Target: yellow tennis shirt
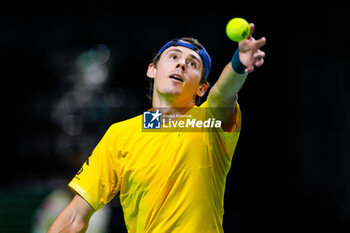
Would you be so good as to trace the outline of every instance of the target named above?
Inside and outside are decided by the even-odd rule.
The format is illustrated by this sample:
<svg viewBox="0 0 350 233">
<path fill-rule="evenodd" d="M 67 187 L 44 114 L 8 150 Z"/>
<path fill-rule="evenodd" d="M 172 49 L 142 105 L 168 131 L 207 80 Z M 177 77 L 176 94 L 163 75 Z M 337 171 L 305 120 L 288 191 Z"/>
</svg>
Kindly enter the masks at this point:
<svg viewBox="0 0 350 233">
<path fill-rule="evenodd" d="M 183 128 L 167 132 L 160 131 L 144 132 L 142 124 L 142 115 L 112 125 L 96 147 L 92 154 L 69 184 L 69 186 L 84 198 L 96 211 L 113 199 L 116 194 L 120 191 L 120 199 L 123 209 L 126 227 L 129 233 L 216 233 L 223 232 L 222 224 L 224 211 L 223 205 L 226 177 L 229 171 L 233 154 L 239 137 L 241 121 L 241 113 L 237 103 L 234 117 L 235 126 L 232 132 L 225 132 L 220 128 L 209 132 L 204 129 L 202 131 L 196 132 Z M 192 114 L 199 118 L 214 118 L 206 101 L 199 107 L 195 106 L 187 114 Z M 204 108 L 205 111 L 197 111 Z M 198 117 L 198 112 L 202 115 Z"/>
</svg>

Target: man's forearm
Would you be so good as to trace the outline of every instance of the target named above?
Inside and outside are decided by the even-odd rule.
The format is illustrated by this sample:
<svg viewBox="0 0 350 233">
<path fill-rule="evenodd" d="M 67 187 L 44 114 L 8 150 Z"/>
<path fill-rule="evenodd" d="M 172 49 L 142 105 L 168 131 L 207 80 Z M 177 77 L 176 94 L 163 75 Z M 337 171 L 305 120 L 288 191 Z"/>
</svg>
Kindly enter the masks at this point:
<svg viewBox="0 0 350 233">
<path fill-rule="evenodd" d="M 219 107 L 234 107 L 234 103 L 236 100 L 236 95 L 243 85 L 247 77 L 247 73 L 239 74 L 234 71 L 230 62 L 226 65 L 221 74 L 218 80 L 215 84 L 211 89 L 208 97 L 209 101 L 214 102 L 212 106 Z"/>
<path fill-rule="evenodd" d="M 88 226 L 88 222 L 83 221 L 80 219 L 73 216 L 69 213 L 64 211 L 59 215 L 50 228 L 48 232 L 49 233 L 63 233 L 80 232 L 84 232 L 86 231 Z"/>
<path fill-rule="evenodd" d="M 48 232 L 49 233 L 61 233 L 80 232 L 84 232 L 87 230 L 90 217 L 91 217 L 94 212 L 94 210 L 81 196 L 77 194 L 70 203 L 58 216 L 53 223 Z"/>
</svg>

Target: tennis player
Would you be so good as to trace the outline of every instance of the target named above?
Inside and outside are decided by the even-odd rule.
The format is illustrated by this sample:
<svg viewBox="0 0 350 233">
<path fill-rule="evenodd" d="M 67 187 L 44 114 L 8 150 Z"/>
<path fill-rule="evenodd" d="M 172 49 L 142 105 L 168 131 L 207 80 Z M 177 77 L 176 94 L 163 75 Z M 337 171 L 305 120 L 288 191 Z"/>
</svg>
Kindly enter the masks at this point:
<svg viewBox="0 0 350 233">
<path fill-rule="evenodd" d="M 72 201 L 58 216 L 50 228 L 48 232 L 84 232 L 88 227 L 89 220 L 93 213 L 111 201 L 118 192 L 120 192 L 120 200 L 123 210 L 126 227 L 129 233 L 220 233 L 224 231 L 222 226 L 224 210 L 223 206 L 226 177 L 229 171 L 233 154 L 239 137 L 241 120 L 240 108 L 237 102 L 237 94 L 250 72 L 264 63 L 265 53 L 259 49 L 266 43 L 266 38 L 254 39 L 251 34 L 248 38 L 238 44 L 238 48 L 233 57 L 209 92 L 207 100 L 199 106 L 195 106 L 196 98 L 203 96 L 208 88 L 207 78 L 211 67 L 211 58 L 204 48 L 196 39 L 188 38 L 174 39 L 163 46 L 148 67 L 147 76 L 154 81 L 152 99 L 153 111 L 160 110 L 180 116 L 190 113 L 201 119 L 220 119 L 222 126 L 212 131 L 193 132 L 180 129 L 169 132 L 144 132 L 142 124 L 142 115 L 114 124 L 109 128 L 88 159 L 69 184 L 76 194 Z M 250 23 L 251 33 L 254 31 L 254 25 Z M 158 117 L 155 112 L 154 118 Z"/>
</svg>

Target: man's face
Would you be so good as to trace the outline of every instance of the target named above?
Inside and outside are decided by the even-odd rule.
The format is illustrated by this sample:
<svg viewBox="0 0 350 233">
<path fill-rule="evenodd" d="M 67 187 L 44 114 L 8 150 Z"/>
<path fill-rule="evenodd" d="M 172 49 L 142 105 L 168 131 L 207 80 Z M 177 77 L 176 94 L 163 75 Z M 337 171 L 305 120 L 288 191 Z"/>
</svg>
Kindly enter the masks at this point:
<svg viewBox="0 0 350 233">
<path fill-rule="evenodd" d="M 173 96 L 175 95 L 184 101 L 192 100 L 197 95 L 202 95 L 198 89 L 202 86 L 199 84 L 202 76 L 203 65 L 200 56 L 194 51 L 188 48 L 180 46 L 173 46 L 165 50 L 162 54 L 158 62 L 157 67 L 151 64 L 147 73 L 150 78 L 154 78 L 154 90 L 155 94 L 167 96 Z"/>
</svg>

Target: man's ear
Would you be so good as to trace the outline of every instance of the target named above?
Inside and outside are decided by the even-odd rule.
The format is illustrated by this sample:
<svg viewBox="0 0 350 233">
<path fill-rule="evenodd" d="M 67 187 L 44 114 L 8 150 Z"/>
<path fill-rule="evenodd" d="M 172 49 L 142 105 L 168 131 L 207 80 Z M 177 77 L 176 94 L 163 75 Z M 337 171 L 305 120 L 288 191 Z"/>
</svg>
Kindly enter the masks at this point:
<svg viewBox="0 0 350 233">
<path fill-rule="evenodd" d="M 207 91 L 208 87 L 207 83 L 202 83 L 204 84 L 199 84 L 201 85 L 197 88 L 196 92 L 196 96 L 197 95 L 200 97 L 202 97 L 205 93 Z"/>
<path fill-rule="evenodd" d="M 154 64 L 152 63 L 150 64 L 149 65 L 147 71 L 147 76 L 150 78 L 155 78 L 157 69 L 156 68 Z"/>
</svg>

